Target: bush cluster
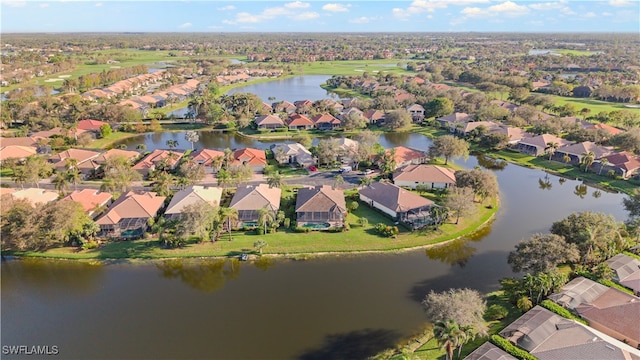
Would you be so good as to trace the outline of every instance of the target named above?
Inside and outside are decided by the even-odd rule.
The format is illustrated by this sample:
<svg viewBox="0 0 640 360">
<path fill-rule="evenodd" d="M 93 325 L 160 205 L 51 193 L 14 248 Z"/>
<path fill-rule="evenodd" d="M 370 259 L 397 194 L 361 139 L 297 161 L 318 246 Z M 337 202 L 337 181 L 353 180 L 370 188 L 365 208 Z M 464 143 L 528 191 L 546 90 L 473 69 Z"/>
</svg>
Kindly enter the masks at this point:
<svg viewBox="0 0 640 360">
<path fill-rule="evenodd" d="M 399 230 L 397 226 L 390 226 L 382 223 L 378 223 L 375 228 L 377 233 L 385 237 L 395 237 L 399 234 Z"/>
</svg>

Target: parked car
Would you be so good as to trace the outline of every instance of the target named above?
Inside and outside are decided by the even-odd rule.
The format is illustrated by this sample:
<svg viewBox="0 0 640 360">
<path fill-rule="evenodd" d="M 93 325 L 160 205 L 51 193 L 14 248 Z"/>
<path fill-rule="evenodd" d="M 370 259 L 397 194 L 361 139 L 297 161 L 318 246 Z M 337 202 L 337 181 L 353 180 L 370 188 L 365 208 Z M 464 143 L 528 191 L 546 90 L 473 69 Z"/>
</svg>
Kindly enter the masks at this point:
<svg viewBox="0 0 640 360">
<path fill-rule="evenodd" d="M 341 167 L 339 172 L 342 173 L 348 173 L 352 171 L 352 167 L 350 166 L 343 166 Z"/>
<path fill-rule="evenodd" d="M 369 175 L 374 173 L 374 170 L 370 169 L 365 170 L 363 171 L 363 175 Z"/>
<path fill-rule="evenodd" d="M 314 166 L 309 166 L 309 171 L 313 172 L 317 171 L 317 168 Z"/>
</svg>

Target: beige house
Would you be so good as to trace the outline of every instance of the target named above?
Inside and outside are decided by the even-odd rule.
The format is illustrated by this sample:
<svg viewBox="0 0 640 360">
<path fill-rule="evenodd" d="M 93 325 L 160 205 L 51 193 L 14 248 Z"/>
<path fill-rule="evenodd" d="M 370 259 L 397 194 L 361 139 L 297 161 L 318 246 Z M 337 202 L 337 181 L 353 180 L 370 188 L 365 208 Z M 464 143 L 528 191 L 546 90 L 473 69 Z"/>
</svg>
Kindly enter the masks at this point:
<svg viewBox="0 0 640 360">
<path fill-rule="evenodd" d="M 195 185 L 191 185 L 175 193 L 171 201 L 167 207 L 164 214 L 167 219 L 171 219 L 180 217 L 188 206 L 201 203 L 207 203 L 213 206 L 219 206 L 222 194 L 222 189 L 217 187 L 208 187 Z"/>
<path fill-rule="evenodd" d="M 49 162 L 53 163 L 54 169 L 57 171 L 64 171 L 69 163 L 69 159 L 75 159 L 77 168 L 84 177 L 88 176 L 91 171 L 98 169 L 99 165 L 95 160 L 101 154 L 98 152 L 80 149 L 74 149 L 72 148 L 54 155 L 49 158 Z"/>
<path fill-rule="evenodd" d="M 393 174 L 393 181 L 396 185 L 409 188 L 414 189 L 419 185 L 426 185 L 433 189 L 434 188 L 447 188 L 456 184 L 456 180 L 455 173 L 452 169 L 434 165 L 427 165 L 421 164 L 419 165 L 409 165 L 399 169 Z"/>
<path fill-rule="evenodd" d="M 622 285 L 633 290 L 638 295 L 640 295 L 640 260 L 625 254 L 618 254 L 606 261 L 606 262 L 614 272 L 613 280 Z"/>
<path fill-rule="evenodd" d="M 305 187 L 298 190 L 295 209 L 297 224 L 298 227 L 306 227 L 314 229 L 326 229 L 344 226 L 347 209 L 343 190 L 339 189 L 334 189 L 330 186 L 324 185 L 323 186 Z"/>
<path fill-rule="evenodd" d="M 170 150 L 166 150 L 156 149 L 145 157 L 139 162 L 132 167 L 139 172 L 144 176 L 149 175 L 149 172 L 153 171 L 158 164 L 165 163 L 169 168 L 173 169 L 176 167 L 184 153 L 176 151 Z"/>
<path fill-rule="evenodd" d="M 259 218 L 258 214 L 258 210 L 265 208 L 276 214 L 280 207 L 281 192 L 281 188 L 271 188 L 266 184 L 260 184 L 258 185 L 246 185 L 238 187 L 232 199 L 229 207 L 238 210 L 238 222 L 232 226 L 236 228 L 257 226 Z"/>
<path fill-rule="evenodd" d="M 106 213 L 99 218 L 96 222 L 100 227 L 100 235 L 104 237 L 115 238 L 136 238 L 141 237 L 148 228 L 149 220 L 155 217 L 163 205 L 166 198 L 153 192 L 148 192 L 138 193 L 131 191 L 122 195 L 111 205 Z"/>
<path fill-rule="evenodd" d="M 383 212 L 394 220 L 402 222 L 414 229 L 421 228 L 432 223 L 430 210 L 435 205 L 434 202 L 419 195 L 404 189 L 391 183 L 383 182 L 375 182 L 370 185 L 359 190 L 359 196 L 361 201 Z"/>
<path fill-rule="evenodd" d="M 0 163 L 1 163 L 7 160 L 12 159 L 21 161 L 32 155 L 36 155 L 37 151 L 35 147 L 28 146 L 12 145 L 0 147 Z"/>
<path fill-rule="evenodd" d="M 298 164 L 304 167 L 307 167 L 315 164 L 315 160 L 311 152 L 299 143 L 294 143 L 288 144 L 285 143 L 281 144 L 275 144 L 271 146 L 271 151 L 273 152 L 275 160 L 282 164 Z"/>
</svg>

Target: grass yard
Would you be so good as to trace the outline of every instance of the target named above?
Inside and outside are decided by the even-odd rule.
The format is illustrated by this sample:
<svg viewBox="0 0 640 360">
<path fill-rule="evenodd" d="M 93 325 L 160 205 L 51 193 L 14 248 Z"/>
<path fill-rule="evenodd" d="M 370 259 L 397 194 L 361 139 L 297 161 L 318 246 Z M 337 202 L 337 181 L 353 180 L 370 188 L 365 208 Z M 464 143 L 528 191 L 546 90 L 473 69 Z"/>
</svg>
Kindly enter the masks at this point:
<svg viewBox="0 0 640 360">
<path fill-rule="evenodd" d="M 576 98 L 570 97 L 565 97 L 554 95 L 550 95 L 554 100 L 555 104 L 559 105 L 570 104 L 574 105 L 578 111 L 584 108 L 587 108 L 591 110 L 591 116 L 603 111 L 608 112 L 619 110 L 627 110 L 636 112 L 640 113 L 640 108 L 633 108 L 625 107 L 625 104 L 619 103 L 614 103 L 591 99 Z"/>
<path fill-rule="evenodd" d="M 564 55 L 585 56 L 591 56 L 597 54 L 598 52 L 583 50 L 560 49 L 559 49 L 550 49 L 552 52 Z"/>
<path fill-rule="evenodd" d="M 400 62 L 405 62 L 408 60 L 388 59 L 380 59 L 378 60 L 361 60 L 339 61 L 320 61 L 301 65 L 293 67 L 293 71 L 299 75 L 354 75 L 361 74 L 365 72 L 373 73 L 384 72 L 389 72 L 399 74 L 413 74 L 403 68 L 396 66 Z"/>
<path fill-rule="evenodd" d="M 252 231 L 240 231 L 232 232 L 232 241 L 229 241 L 229 235 L 224 233 L 218 241 L 201 243 L 191 242 L 179 249 L 163 249 L 158 244 L 157 239 L 147 239 L 131 241 L 110 242 L 97 249 L 79 251 L 75 248 L 66 247 L 51 249 L 44 252 L 13 252 L 12 254 L 20 256 L 78 259 L 114 259 L 135 258 L 150 259 L 196 257 L 213 257 L 236 256 L 244 252 L 252 252 L 254 242 L 260 239 L 267 241 L 268 246 L 263 249 L 263 254 L 305 256 L 321 253 L 338 253 L 376 251 L 391 251 L 439 243 L 472 234 L 490 220 L 498 209 L 496 200 L 493 207 L 489 208 L 478 204 L 478 210 L 472 218 L 461 218 L 459 225 L 451 223 L 444 224 L 437 232 L 426 230 L 410 232 L 399 225 L 401 232 L 397 238 L 385 238 L 378 236 L 373 227 L 378 223 L 393 225 L 391 219 L 361 203 L 355 212 L 348 214 L 347 220 L 352 227 L 348 232 L 335 233 L 315 231 L 308 233 L 297 233 L 290 230 L 281 230 L 274 234 L 257 235 Z M 364 227 L 358 226 L 357 220 L 361 217 L 368 218 L 368 225 Z"/>
<path fill-rule="evenodd" d="M 136 133 L 120 132 L 113 132 L 113 133 L 103 138 L 98 139 L 92 142 L 90 145 L 91 148 L 100 148 L 105 149 L 110 146 L 114 143 L 120 140 L 140 135 Z"/>
</svg>

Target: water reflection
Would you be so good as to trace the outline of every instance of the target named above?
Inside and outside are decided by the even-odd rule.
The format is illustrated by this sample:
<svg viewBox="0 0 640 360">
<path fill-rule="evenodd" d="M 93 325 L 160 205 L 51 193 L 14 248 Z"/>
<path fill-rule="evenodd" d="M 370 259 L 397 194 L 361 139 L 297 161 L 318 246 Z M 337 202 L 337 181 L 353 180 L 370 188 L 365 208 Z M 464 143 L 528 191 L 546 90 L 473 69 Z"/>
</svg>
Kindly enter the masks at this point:
<svg viewBox="0 0 640 360">
<path fill-rule="evenodd" d="M 267 271 L 268 269 L 272 267 L 276 264 L 276 260 L 274 258 L 268 257 L 259 257 L 259 258 L 254 261 L 253 260 L 253 265 L 257 268 L 263 271 Z"/>
<path fill-rule="evenodd" d="M 209 293 L 214 292 L 223 288 L 227 280 L 233 280 L 239 276 L 241 266 L 238 259 L 210 259 L 199 261 L 191 261 L 180 259 L 174 259 L 161 262 L 156 265 L 161 272 L 162 276 L 170 279 L 177 278 L 192 288 L 200 291 Z"/>
<path fill-rule="evenodd" d="M 104 274 L 102 265 L 76 261 L 58 261 L 45 259 L 29 258 L 15 260 L 2 260 L 1 267 L 3 286 L 31 286 L 51 296 L 59 296 L 64 297 L 66 292 L 77 293 L 87 293 L 95 290 Z M 13 282 L 20 282 L 18 285 Z"/>
<path fill-rule="evenodd" d="M 334 359 L 339 360 L 366 359 L 376 354 L 385 349 L 393 347 L 401 338 L 400 334 L 395 331 L 384 329 L 362 329 L 364 330 L 353 331 L 345 333 L 334 334 L 330 334 L 326 336 L 320 348 L 309 350 L 297 357 L 301 360 L 315 360 Z"/>
<path fill-rule="evenodd" d="M 581 185 L 576 185 L 573 193 L 581 199 L 584 199 L 588 192 L 588 188 L 587 185 L 583 184 L 579 184 Z"/>
<path fill-rule="evenodd" d="M 493 170 L 501 170 L 505 169 L 508 164 L 508 162 L 504 160 L 499 159 L 495 159 L 491 157 L 485 155 L 482 153 L 476 152 L 472 155 L 475 155 L 480 166 L 486 169 Z"/>
<path fill-rule="evenodd" d="M 552 188 L 552 184 L 548 175 L 548 174 L 543 178 L 538 178 L 539 188 L 545 190 L 549 190 Z"/>
<path fill-rule="evenodd" d="M 483 239 L 491 233 L 491 224 L 487 224 L 476 232 L 466 237 L 458 239 L 425 249 L 425 252 L 428 257 L 433 260 L 437 260 L 453 267 L 458 266 L 463 269 L 468 262 L 477 252 L 476 247 L 471 246 L 471 242 L 478 242 Z"/>
</svg>

